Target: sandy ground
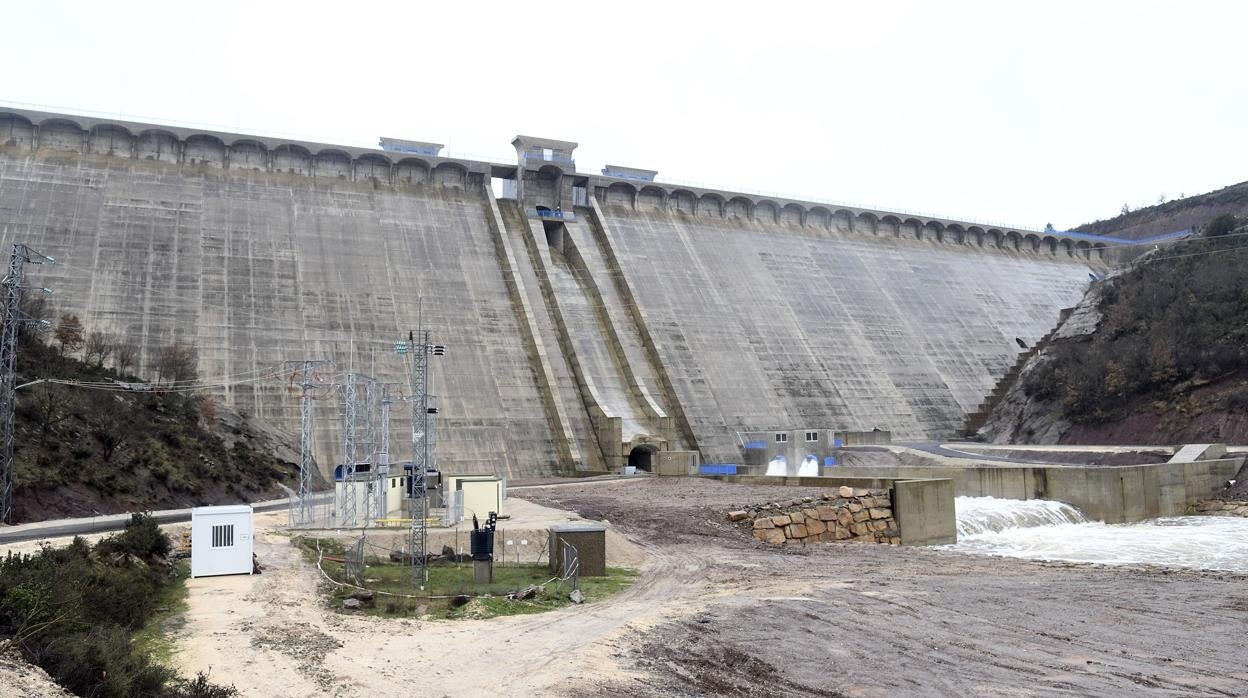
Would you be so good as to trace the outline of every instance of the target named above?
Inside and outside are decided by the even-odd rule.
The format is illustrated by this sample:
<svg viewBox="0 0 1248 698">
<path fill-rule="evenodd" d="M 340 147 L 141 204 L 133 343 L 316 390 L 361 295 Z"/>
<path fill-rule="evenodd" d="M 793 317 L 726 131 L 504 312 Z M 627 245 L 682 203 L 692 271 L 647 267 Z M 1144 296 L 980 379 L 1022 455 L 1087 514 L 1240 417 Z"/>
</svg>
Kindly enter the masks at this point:
<svg viewBox="0 0 1248 698">
<path fill-rule="evenodd" d="M 208 668 L 214 681 L 235 684 L 246 696 L 569 695 L 1040 695 L 1248 695 L 1248 577 L 1241 575 L 1035 562 L 964 555 L 950 551 L 857 544 L 823 545 L 777 550 L 755 542 L 725 522 L 723 512 L 744 504 L 792 499 L 821 490 L 735 484 L 683 478 L 649 478 L 630 481 L 529 489 L 513 492 L 514 529 L 570 518 L 568 512 L 610 522 L 610 528 L 633 543 L 613 542 L 616 557 L 641 562 L 639 582 L 610 600 L 538 615 L 471 621 L 424 621 L 358 617 L 337 613 L 320 602 L 318 573 L 288 542 L 282 515 L 258 516 L 257 552 L 266 569 L 260 576 L 192 580 L 187 623 L 176 637 L 176 665 L 186 676 Z"/>
</svg>

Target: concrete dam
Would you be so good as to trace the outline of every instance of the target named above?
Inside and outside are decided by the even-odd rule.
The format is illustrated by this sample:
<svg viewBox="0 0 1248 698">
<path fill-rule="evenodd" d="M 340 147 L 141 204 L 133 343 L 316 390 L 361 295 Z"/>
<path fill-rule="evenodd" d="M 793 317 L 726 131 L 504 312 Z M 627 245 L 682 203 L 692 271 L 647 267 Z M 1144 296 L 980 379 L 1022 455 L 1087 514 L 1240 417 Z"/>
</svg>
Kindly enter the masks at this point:
<svg viewBox="0 0 1248 698">
<path fill-rule="evenodd" d="M 15 109 L 0 109 L 0 243 L 25 242 L 58 262 L 28 272 L 36 284 L 55 288 L 54 311 L 78 314 L 87 328 L 134 340 L 141 346 L 140 375 L 148 376 L 161 347 L 180 340 L 198 348 L 201 378 L 222 381 L 221 400 L 298 434 L 298 388 L 279 370 L 284 361 L 331 358 L 338 373 L 355 370 L 406 386 L 405 365 L 392 346 L 421 322 L 448 351 L 433 363 L 438 464 L 447 471 L 524 477 L 612 469 L 668 451 L 698 452 L 703 462 L 741 462 L 745 442 L 791 431 L 822 439 L 833 430 L 889 430 L 899 439 L 940 438 L 954 433 L 1017 359 L 1017 338 L 1030 345 L 1054 328 L 1060 309 L 1074 305 L 1104 263 L 1105 245 L 1094 240 L 972 222 L 665 184 L 650 171 L 609 166 L 599 175 L 576 171 L 573 142 L 517 136 L 515 162 L 497 163 L 442 157 L 438 144 L 386 140 L 375 150 Z M 327 391 L 317 405 L 317 460 L 327 472 L 339 456 L 340 407 Z M 392 437 L 398 459 L 405 459 L 409 426 L 396 408 Z"/>
</svg>

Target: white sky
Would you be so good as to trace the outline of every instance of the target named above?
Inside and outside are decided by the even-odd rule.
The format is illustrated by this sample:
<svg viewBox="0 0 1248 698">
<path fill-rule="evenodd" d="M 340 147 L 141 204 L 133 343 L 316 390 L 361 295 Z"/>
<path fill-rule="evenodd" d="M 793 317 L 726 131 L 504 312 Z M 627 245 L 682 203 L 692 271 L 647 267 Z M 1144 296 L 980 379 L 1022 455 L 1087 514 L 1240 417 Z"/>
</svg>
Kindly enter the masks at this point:
<svg viewBox="0 0 1248 698">
<path fill-rule="evenodd" d="M 0 99 L 295 135 L 331 142 L 374 145 L 380 135 L 446 143 L 448 151 L 513 159 L 509 143 L 516 133 L 578 141 L 578 169 L 594 173 L 605 163 L 656 169 L 663 178 L 1026 225 L 1064 228 L 1182 193 L 1194 194 L 1248 179 L 1248 57 L 1243 48 L 1248 2 L 1011 2 L 598 2 L 268 2 L 42 2 L 6 2 L 2 10 L 6 54 Z"/>
</svg>

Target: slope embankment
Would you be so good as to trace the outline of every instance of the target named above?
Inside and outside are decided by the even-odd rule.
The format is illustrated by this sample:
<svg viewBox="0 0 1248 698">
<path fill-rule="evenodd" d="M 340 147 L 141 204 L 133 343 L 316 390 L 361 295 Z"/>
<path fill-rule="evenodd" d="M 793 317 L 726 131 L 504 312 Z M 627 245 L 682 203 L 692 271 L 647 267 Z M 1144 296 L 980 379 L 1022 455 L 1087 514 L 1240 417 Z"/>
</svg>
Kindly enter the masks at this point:
<svg viewBox="0 0 1248 698">
<path fill-rule="evenodd" d="M 1248 260 L 1247 227 L 1233 230 L 1230 224 L 1212 228 L 1222 235 L 1201 238 L 1153 255 L 1093 286 L 1044 351 L 1028 363 L 979 433 L 984 439 L 999 443 L 1087 443 L 1152 444 L 1207 442 L 1248 443 L 1248 300 L 1241 271 Z"/>
</svg>

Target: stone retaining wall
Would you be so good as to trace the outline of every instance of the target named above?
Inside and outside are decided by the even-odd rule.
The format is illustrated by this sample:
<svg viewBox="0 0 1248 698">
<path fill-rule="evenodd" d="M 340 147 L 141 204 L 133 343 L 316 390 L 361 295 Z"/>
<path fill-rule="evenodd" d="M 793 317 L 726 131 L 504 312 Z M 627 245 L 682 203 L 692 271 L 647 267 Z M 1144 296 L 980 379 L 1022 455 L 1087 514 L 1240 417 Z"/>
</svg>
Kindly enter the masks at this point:
<svg viewBox="0 0 1248 698">
<path fill-rule="evenodd" d="M 1193 507 L 1192 512 L 1199 515 L 1248 517 L 1248 501 L 1234 501 L 1206 500 L 1198 503 Z"/>
<path fill-rule="evenodd" d="M 751 532 L 754 538 L 775 545 L 844 542 L 871 542 L 899 545 L 901 541 L 899 529 L 894 515 L 889 491 L 885 489 L 865 489 L 843 486 L 836 490 L 830 490 L 819 498 L 807 497 L 797 500 L 768 503 L 728 513 L 728 520 Z"/>
</svg>

